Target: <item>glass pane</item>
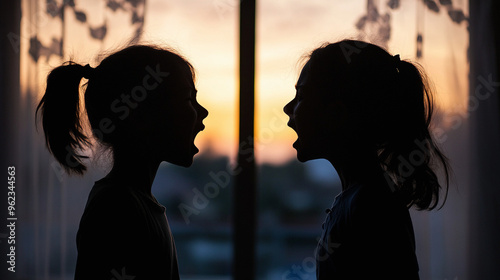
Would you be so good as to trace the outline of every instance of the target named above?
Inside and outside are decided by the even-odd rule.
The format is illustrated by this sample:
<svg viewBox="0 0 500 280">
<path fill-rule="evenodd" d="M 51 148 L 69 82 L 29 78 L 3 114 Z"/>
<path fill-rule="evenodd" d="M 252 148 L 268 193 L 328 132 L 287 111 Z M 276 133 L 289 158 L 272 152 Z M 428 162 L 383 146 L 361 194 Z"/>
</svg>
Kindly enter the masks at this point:
<svg viewBox="0 0 500 280">
<path fill-rule="evenodd" d="M 324 210 L 329 207 L 334 197 L 341 189 L 340 180 L 329 163 L 323 160 L 312 161 L 305 164 L 298 162 L 295 158 L 295 151 L 291 146 L 296 138 L 296 133 L 287 126 L 288 118 L 283 112 L 283 108 L 295 95 L 295 85 L 303 63 L 301 57 L 324 42 L 335 39 L 346 33 L 355 34 L 356 29 L 352 23 L 363 11 L 363 3 L 354 0 L 351 4 L 340 5 L 332 1 L 292 1 L 260 1 L 258 5 L 257 40 L 257 109 L 256 155 L 259 162 L 259 214 L 258 271 L 259 279 L 315 279 L 315 266 L 314 251 L 324 217 Z"/>
<path fill-rule="evenodd" d="M 18 182 L 23 185 L 18 194 L 21 215 L 18 235 L 23 258 L 19 258 L 19 277 L 26 279 L 73 279 L 76 260 L 76 234 L 89 192 L 94 183 L 105 175 L 110 166 L 107 154 L 101 154 L 99 149 L 86 151 L 90 155 L 89 170 L 83 177 L 69 177 L 47 152 L 41 130 L 36 131 L 33 122 L 36 105 L 44 91 L 47 74 L 54 67 L 70 59 L 82 64 L 98 65 L 103 56 L 125 47 L 138 34 L 142 35 L 139 43 L 154 44 L 171 48 L 187 58 L 195 68 L 198 100 L 210 113 L 204 122 L 206 129 L 197 136 L 195 143 L 201 151 L 191 168 L 182 168 L 164 163 L 160 166 L 153 187 L 154 196 L 167 208 L 167 215 L 177 248 L 181 279 L 229 278 L 232 255 L 230 209 L 231 170 L 236 152 L 237 34 L 238 2 L 229 0 L 217 1 L 147 0 L 143 6 L 141 1 L 123 1 L 83 0 L 67 1 L 23 0 L 21 46 L 21 93 L 23 97 L 19 115 L 22 119 L 20 132 L 23 150 L 21 156 L 25 165 L 18 167 L 26 179 Z M 66 4 L 63 21 L 59 13 L 62 3 Z"/>
<path fill-rule="evenodd" d="M 453 157 L 461 158 L 465 154 L 458 147 L 468 144 L 465 134 L 468 66 L 467 56 L 468 36 L 466 25 L 452 21 L 443 5 L 438 13 L 425 6 L 419 1 L 332 1 L 278 0 L 274 1 L 260 1 L 257 6 L 257 114 L 256 151 L 259 164 L 259 211 L 258 274 L 260 279 L 315 279 L 315 265 L 314 252 L 325 215 L 325 209 L 330 207 L 334 198 L 341 190 L 340 180 L 330 163 L 324 160 L 311 161 L 304 164 L 295 159 L 296 154 L 292 146 L 298 135 L 286 125 L 288 118 L 281 109 L 295 96 L 295 85 L 306 56 L 309 52 L 327 42 L 333 42 L 347 38 L 362 39 L 384 46 L 392 53 L 422 64 L 436 87 L 438 103 L 434 127 L 445 131 L 446 139 L 441 143 L 449 156 L 455 172 L 468 173 Z M 451 234 L 457 243 L 464 242 L 465 233 L 453 234 L 444 222 L 445 217 L 454 226 L 466 232 L 466 223 L 463 218 L 467 210 L 467 202 L 458 194 L 455 181 L 451 186 L 447 203 L 443 210 L 430 212 L 411 211 L 416 234 L 417 254 L 420 261 L 422 279 L 454 277 L 463 275 L 466 262 L 464 248 L 454 247 L 450 241 L 444 242 L 444 235 L 448 239 Z M 416 58 L 418 31 L 423 33 L 423 55 L 421 59 Z M 379 17 L 375 21 L 366 23 L 361 29 L 360 21 L 371 12 Z M 457 10 L 464 9 L 467 15 L 467 2 L 453 3 Z M 465 176 L 460 188 L 467 188 Z M 450 125 L 450 119 L 455 119 L 456 128 Z M 397 7 L 389 7 L 390 3 L 399 3 Z"/>
<path fill-rule="evenodd" d="M 206 129 L 197 136 L 196 144 L 200 150 L 191 167 L 187 169 L 163 163 L 159 170 L 153 187 L 153 191 L 162 204 L 167 207 L 167 214 L 176 243 L 181 279 L 217 279 L 230 277 L 232 259 L 231 226 L 231 193 L 232 181 L 230 177 L 236 151 L 237 106 L 237 82 L 238 2 L 229 0 L 219 1 L 178 1 L 149 0 L 148 4 L 145 39 L 154 42 L 160 42 L 179 50 L 191 61 L 196 70 L 196 84 L 199 102 L 209 110 L 209 115 L 204 121 Z"/>
</svg>

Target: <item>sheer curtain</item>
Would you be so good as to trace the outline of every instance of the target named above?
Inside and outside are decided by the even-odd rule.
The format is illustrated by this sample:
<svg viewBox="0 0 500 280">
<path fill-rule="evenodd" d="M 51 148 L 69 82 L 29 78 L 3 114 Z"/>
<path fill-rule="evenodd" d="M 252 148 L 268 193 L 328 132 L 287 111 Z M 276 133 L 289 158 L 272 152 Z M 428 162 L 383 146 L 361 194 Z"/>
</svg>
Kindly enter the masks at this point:
<svg viewBox="0 0 500 280">
<path fill-rule="evenodd" d="M 19 123 L 18 131 L 20 148 L 18 169 L 18 201 L 19 225 L 17 231 L 19 256 L 17 262 L 16 279 L 73 279 L 74 267 L 76 260 L 75 238 L 78 225 L 90 188 L 98 178 L 99 173 L 92 168 L 83 178 L 67 176 L 56 161 L 47 152 L 41 127 L 35 128 L 35 108 L 43 93 L 46 76 L 50 70 L 65 61 L 71 60 L 84 65 L 88 63 L 95 66 L 95 54 L 113 47 L 118 47 L 116 39 L 124 43 L 138 41 L 141 35 L 144 19 L 145 0 L 116 1 L 40 0 L 23 0 L 22 5 L 22 14 L 20 40 L 20 104 L 16 113 Z"/>
<path fill-rule="evenodd" d="M 470 265 L 469 279 L 497 279 L 500 274 L 500 267 L 498 263 L 500 256 L 500 243 L 498 239 L 500 232 L 500 223 L 498 217 L 500 210 L 500 180 L 498 174 L 500 174 L 500 111 L 500 100 L 498 95 L 500 91 L 500 22 L 498 14 L 500 10 L 500 2 L 491 0 L 470 2 L 471 16 L 471 49 L 470 94 L 469 100 L 471 108 L 471 123 L 470 127 L 471 143 L 470 147 L 471 155 L 470 168 L 471 172 L 470 189 L 470 214 L 469 218 L 470 240 L 468 244 Z"/>
<path fill-rule="evenodd" d="M 19 124 L 17 116 L 19 107 L 18 103 L 19 97 L 19 47 L 18 40 L 20 32 L 20 25 L 21 11 L 20 4 L 16 1 L 9 1 L 0 3 L 0 32 L 2 39 L 0 42 L 0 164 L 3 174 L 6 175 L 9 167 L 17 166 L 18 161 L 17 156 L 17 145 L 14 144 L 18 142 L 17 128 Z M 12 186 L 7 184 L 6 180 L 0 193 L 0 219 L 2 222 L 2 226 L 0 230 L 0 263 L 2 263 L 2 267 L 0 271 L 0 279 L 7 279 L 13 275 L 8 269 L 7 262 L 11 258 L 6 254 L 11 254 L 9 240 L 13 232 L 15 237 L 15 231 L 11 231 L 7 226 L 7 218 L 13 217 L 8 215 L 8 188 Z M 15 186 L 19 186 L 18 182 L 13 181 Z M 12 200 L 13 195 L 9 195 Z M 3 178 L 7 179 L 7 175 Z"/>
<path fill-rule="evenodd" d="M 468 263 L 469 248 L 467 245 L 470 232 L 468 220 L 470 216 L 470 170 L 467 163 L 470 159 L 470 152 L 462 147 L 470 146 L 469 123 L 470 108 L 468 101 L 468 88 L 469 64 L 468 1 L 415 1 L 412 6 L 409 1 L 389 1 L 388 6 L 398 7 L 396 2 L 400 2 L 402 14 L 413 10 L 414 23 L 409 22 L 408 16 L 394 14 L 392 25 L 394 34 L 389 40 L 389 50 L 399 53 L 401 48 L 408 50 L 407 41 L 414 41 L 408 58 L 422 64 L 434 87 L 436 95 L 436 115 L 432 129 L 436 141 L 440 143 L 449 159 L 453 171 L 446 203 L 442 209 L 430 211 L 410 211 L 414 224 L 421 279 L 468 279 L 469 268 Z"/>
<path fill-rule="evenodd" d="M 453 171 L 446 203 L 442 209 L 429 212 L 412 210 L 411 213 L 414 224 L 421 279 L 469 279 L 469 245 L 470 229 L 469 220 L 471 206 L 469 200 L 471 186 L 470 181 L 471 172 L 469 164 L 471 156 L 469 150 L 463 148 L 471 145 L 469 117 L 473 110 L 470 106 L 467 80 L 469 76 L 469 38 L 468 1 L 384 1 L 378 2 L 379 11 L 377 16 L 375 1 L 369 1 L 367 7 L 368 13 L 357 22 L 358 28 L 362 29 L 371 28 L 372 33 L 366 36 L 386 45 L 392 53 L 402 53 L 401 57 L 416 61 L 422 65 L 433 84 L 436 95 L 436 116 L 432 129 L 435 139 L 440 143 L 448 157 Z M 379 7 L 385 5 L 384 9 Z"/>
<path fill-rule="evenodd" d="M 292 140 L 285 146 L 278 140 L 289 132 L 290 140 L 297 136 L 286 129 L 286 116 L 282 127 L 272 123 L 276 103 L 284 105 L 293 98 L 294 91 L 293 87 L 298 76 L 300 57 L 324 43 L 349 38 L 359 38 L 387 48 L 389 52 L 422 65 L 434 86 L 437 100 L 436 115 L 432 131 L 448 156 L 454 172 L 450 185 L 447 202 L 441 210 L 427 211 L 411 211 L 414 224 L 421 279 L 467 279 L 469 265 L 470 211 L 470 151 L 466 148 L 471 146 L 469 116 L 472 112 L 468 100 L 469 60 L 468 1 L 401 1 L 397 0 L 327 1 L 259 1 L 257 46 L 260 58 L 257 65 L 259 85 L 257 95 L 259 99 L 257 116 L 261 130 L 256 133 L 261 139 L 256 139 L 257 157 L 271 160 L 280 154 L 296 155 L 291 146 Z M 292 232 L 286 240 L 300 239 L 309 246 L 286 246 L 287 242 L 277 239 L 275 247 L 287 252 L 286 257 L 279 258 L 280 252 L 268 257 L 267 263 L 261 262 L 261 266 L 269 266 L 270 262 L 277 266 L 260 272 L 268 278 L 285 277 L 282 279 L 315 279 L 314 269 L 310 262 L 324 212 L 340 189 L 338 179 L 323 175 L 335 172 L 329 163 L 317 161 L 306 164 L 306 172 L 312 180 L 304 183 L 292 181 L 292 174 L 275 184 L 288 184 L 278 196 L 285 205 L 289 203 L 301 204 L 316 215 L 289 214 L 288 220 L 293 220 L 295 224 L 283 222 L 279 230 Z M 261 243 L 269 242 L 276 223 L 267 210 L 261 214 Z M 261 254 L 272 255 L 262 244 Z M 262 188 L 274 188 L 268 183 L 261 183 Z M 325 187 L 322 176 L 328 181 Z M 276 209 L 283 216 L 284 210 Z M 270 103 L 278 98 L 279 102 Z M 285 36 L 277 36 L 281 32 Z"/>
<path fill-rule="evenodd" d="M 2 127 L 2 131 L 16 131 L 19 141 L 8 140 L 6 151 L 15 146 L 19 146 L 19 151 L 7 155 L 9 159 L 14 158 L 18 176 L 17 202 L 19 219 L 17 228 L 18 252 L 16 274 L 8 274 L 9 279 L 73 279 L 76 256 L 76 234 L 89 192 L 95 181 L 103 177 L 105 169 L 109 167 L 105 157 L 93 157 L 88 165 L 89 171 L 82 177 L 67 175 L 46 149 L 41 127 L 35 128 L 35 110 L 45 87 L 45 80 L 50 70 L 65 61 L 72 60 L 83 65 L 88 63 L 95 68 L 104 55 L 136 42 L 166 45 L 188 57 L 194 63 L 196 70 L 207 74 L 211 79 L 197 79 L 197 86 L 200 92 L 220 84 L 219 96 L 200 95 L 200 103 L 210 109 L 209 98 L 213 98 L 215 103 L 223 104 L 234 101 L 233 93 L 236 81 L 229 78 L 237 72 L 233 69 L 235 58 L 235 35 L 237 3 L 229 1 L 206 1 L 84 0 L 23 0 L 20 5 L 22 9 L 21 30 L 15 33 L 19 43 L 17 66 L 20 66 L 20 81 L 14 84 L 21 87 L 12 95 L 19 99 L 19 105 L 7 98 L 10 106 L 14 106 L 8 116 L 18 121 L 19 127 Z M 221 274 L 229 273 L 226 264 L 230 262 L 230 240 L 230 232 L 225 224 L 213 230 L 207 225 L 185 222 L 177 205 L 191 203 L 194 190 L 213 180 L 208 173 L 229 169 L 226 158 L 217 158 L 202 166 L 195 166 L 187 171 L 161 165 L 153 190 L 159 201 L 167 206 L 170 224 L 178 245 L 180 259 L 185 259 L 214 246 L 206 240 L 223 240 L 219 258 L 201 256 L 194 262 L 192 258 L 180 264 L 183 273 L 203 273 L 221 269 Z M 234 123 L 234 109 L 226 106 L 219 112 L 211 112 L 211 118 L 204 123 L 209 127 L 214 121 L 232 127 Z M 215 214 L 224 198 L 219 198 L 219 204 L 215 201 L 202 214 L 190 220 L 202 219 Z M 233 144 L 231 139 L 217 143 L 207 148 L 207 155 Z M 198 228 L 212 232 L 200 238 Z M 232 135 L 233 129 L 226 129 L 219 136 Z M 232 57 L 220 64 L 220 56 Z M 221 80 L 214 74 L 227 73 Z M 168 204 L 164 202 L 164 197 L 173 197 Z M 221 214 L 219 220 L 226 220 L 225 214 Z M 209 17 L 210 25 L 206 25 L 207 19 L 202 17 Z M 13 20 L 15 26 L 20 20 Z"/>
</svg>

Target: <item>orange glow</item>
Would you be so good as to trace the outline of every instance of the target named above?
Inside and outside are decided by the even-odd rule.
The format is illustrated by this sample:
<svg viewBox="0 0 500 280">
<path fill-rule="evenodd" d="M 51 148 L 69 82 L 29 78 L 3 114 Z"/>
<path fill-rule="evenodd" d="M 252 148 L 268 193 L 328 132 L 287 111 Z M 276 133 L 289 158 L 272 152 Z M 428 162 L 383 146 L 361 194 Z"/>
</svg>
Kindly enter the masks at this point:
<svg viewBox="0 0 500 280">
<path fill-rule="evenodd" d="M 328 1 L 275 0 L 258 2 L 257 12 L 256 111 L 256 154 L 258 162 L 280 163 L 295 157 L 295 152 L 291 146 L 296 137 L 295 133 L 286 126 L 287 117 L 282 110 L 283 106 L 292 99 L 295 93 L 294 86 L 300 70 L 298 63 L 301 57 L 322 43 L 358 36 L 354 25 L 365 9 L 365 1 L 343 1 L 339 3 Z M 205 120 L 206 130 L 200 133 L 196 141 L 202 152 L 210 147 L 212 152 L 229 156 L 233 160 L 237 150 L 238 76 L 238 0 L 195 1 L 147 0 L 146 21 L 143 37 L 145 43 L 164 44 L 180 51 L 194 66 L 197 72 L 198 101 L 209 110 L 209 117 Z M 466 59 L 468 36 L 465 26 L 452 23 L 444 11 L 437 15 L 425 10 L 424 43 L 424 58 L 420 61 L 436 86 L 440 108 L 449 113 L 465 113 L 468 89 L 468 63 Z M 68 14 L 65 48 L 66 58 L 72 57 L 78 62 L 95 66 L 98 53 L 123 47 L 133 31 L 127 28 L 128 16 L 118 13 L 110 15 L 108 35 L 103 42 L 90 39 L 85 35 L 88 31 L 75 21 L 72 14 Z M 401 1 L 401 7 L 391 12 L 392 24 L 389 52 L 399 53 L 402 59 L 415 60 L 416 16 L 416 4 L 410 1 Z M 52 59 L 40 68 L 37 78 L 31 73 L 22 73 L 22 87 L 37 80 L 39 88 L 43 88 L 47 71 L 61 62 L 57 59 Z M 89 12 L 88 22 L 94 26 L 101 24 L 106 12 L 98 1 L 88 1 L 89 7 L 81 7 Z M 57 34 L 61 28 L 60 24 L 52 20 L 47 20 L 37 28 L 44 31 L 42 41 L 49 42 L 53 33 Z M 26 51 L 31 30 L 24 30 L 22 51 Z M 39 99 L 42 90 L 37 89 Z M 22 61 L 22 65 L 30 62 Z"/>
</svg>

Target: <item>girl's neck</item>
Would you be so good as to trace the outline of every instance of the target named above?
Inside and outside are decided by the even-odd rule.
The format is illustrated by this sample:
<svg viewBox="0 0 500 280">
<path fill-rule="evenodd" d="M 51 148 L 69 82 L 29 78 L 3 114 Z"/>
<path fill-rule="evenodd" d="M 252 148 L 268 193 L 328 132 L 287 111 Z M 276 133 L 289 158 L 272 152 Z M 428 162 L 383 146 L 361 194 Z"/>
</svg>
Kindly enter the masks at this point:
<svg viewBox="0 0 500 280">
<path fill-rule="evenodd" d="M 129 155 L 115 156 L 113 167 L 109 173 L 104 177 L 110 180 L 123 182 L 150 196 L 152 196 L 151 188 L 158 169 L 161 162 L 147 157 L 131 154 Z"/>
<path fill-rule="evenodd" d="M 351 153 L 343 157 L 337 158 L 334 160 L 329 160 L 336 170 L 341 180 L 342 186 L 342 191 L 346 190 L 352 185 L 360 183 L 378 183 L 385 179 L 383 175 L 384 171 L 380 164 L 376 154 L 361 154 Z"/>
</svg>

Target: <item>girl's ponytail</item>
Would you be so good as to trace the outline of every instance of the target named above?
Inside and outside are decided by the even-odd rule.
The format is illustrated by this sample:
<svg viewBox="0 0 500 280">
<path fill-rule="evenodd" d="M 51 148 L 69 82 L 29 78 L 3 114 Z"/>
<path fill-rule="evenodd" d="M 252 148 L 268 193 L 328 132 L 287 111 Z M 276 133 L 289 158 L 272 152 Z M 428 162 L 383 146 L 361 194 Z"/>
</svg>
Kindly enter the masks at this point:
<svg viewBox="0 0 500 280">
<path fill-rule="evenodd" d="M 424 72 L 418 65 L 402 60 L 398 65 L 397 83 L 399 88 L 396 94 L 405 97 L 400 100 L 400 107 L 398 113 L 397 123 L 395 127 L 399 127 L 393 140 L 388 143 L 381 156 L 387 170 L 394 175 L 398 189 L 407 200 L 409 206 L 414 205 L 419 209 L 435 209 L 440 199 L 441 185 L 435 172 L 436 167 L 441 166 L 444 173 L 445 185 L 443 205 L 446 198 L 449 182 L 449 168 L 448 161 L 435 142 L 430 132 L 430 128 L 433 111 L 433 98 L 432 91 Z"/>
<path fill-rule="evenodd" d="M 87 170 L 81 159 L 88 157 L 82 155 L 77 152 L 90 144 L 89 139 L 85 135 L 82 128 L 80 106 L 80 83 L 86 72 L 85 67 L 70 61 L 52 70 L 48 76 L 46 90 L 44 95 L 36 109 L 36 117 L 40 111 L 45 138 L 48 149 L 67 172 L 72 173 L 82 174 Z"/>
</svg>

